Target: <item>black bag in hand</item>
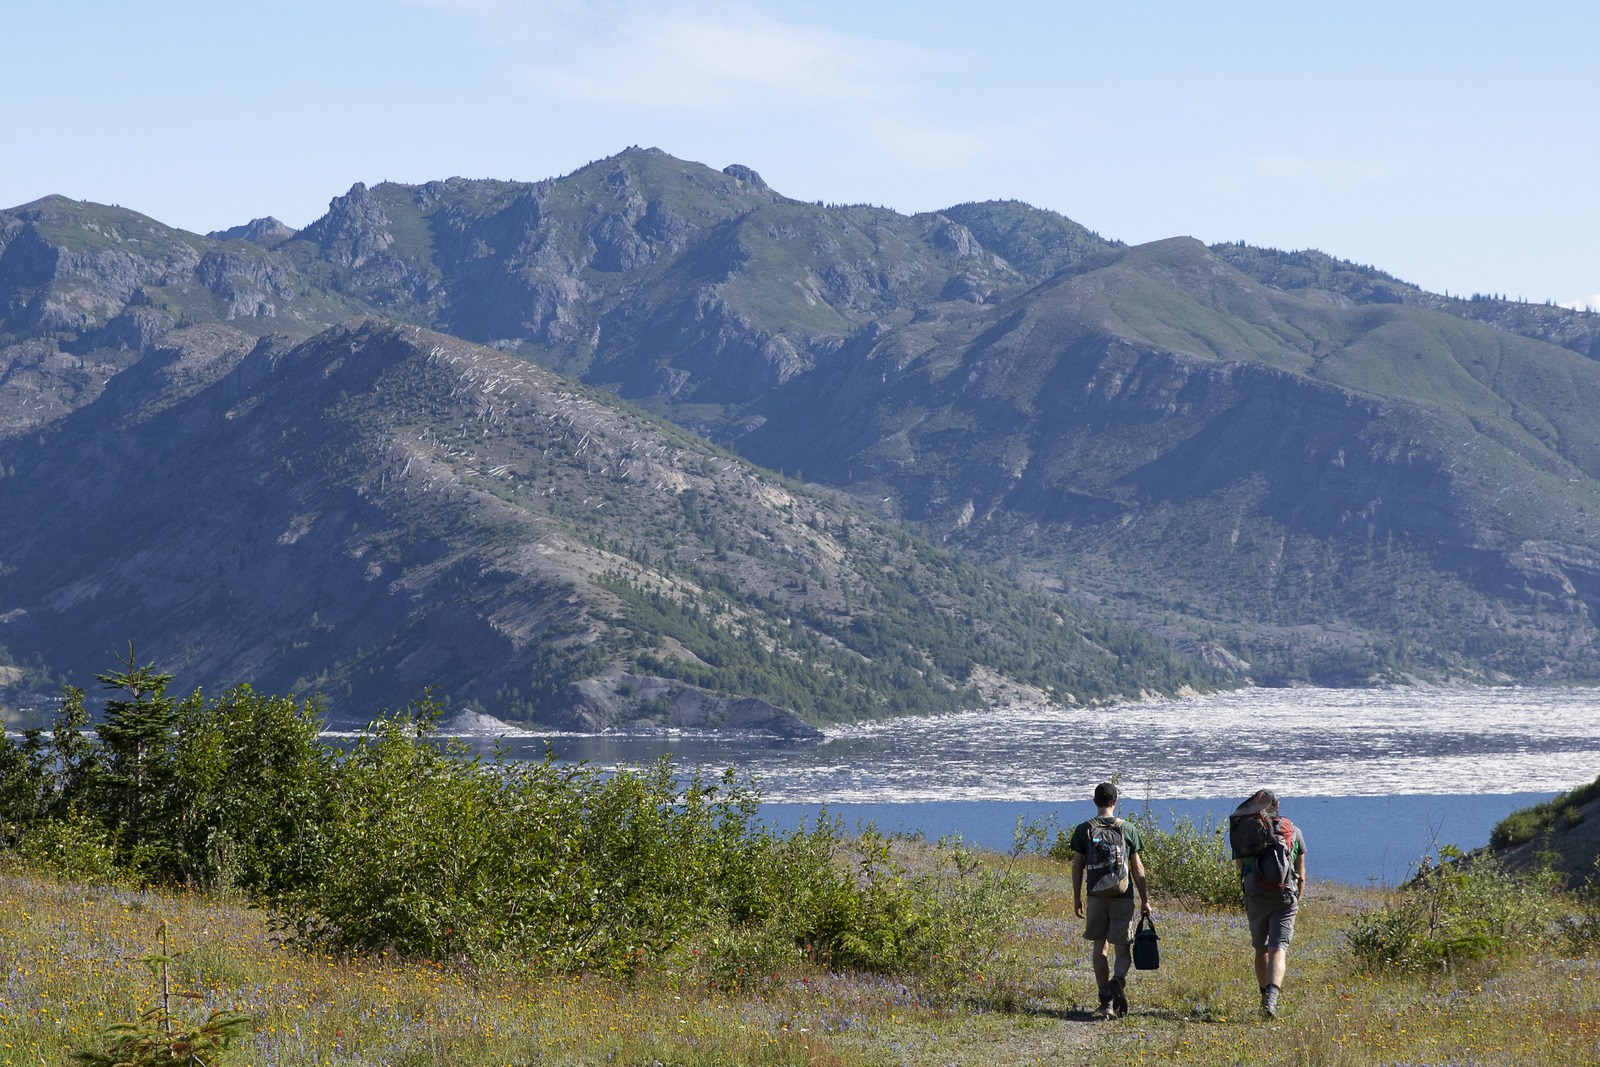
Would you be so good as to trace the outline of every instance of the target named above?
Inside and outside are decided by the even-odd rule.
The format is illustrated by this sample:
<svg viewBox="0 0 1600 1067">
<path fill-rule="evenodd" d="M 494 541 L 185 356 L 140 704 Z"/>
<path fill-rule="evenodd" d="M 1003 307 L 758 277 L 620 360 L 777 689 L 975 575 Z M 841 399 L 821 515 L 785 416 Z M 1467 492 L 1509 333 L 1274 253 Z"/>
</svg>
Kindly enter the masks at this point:
<svg viewBox="0 0 1600 1067">
<path fill-rule="evenodd" d="M 1132 952 L 1135 969 L 1150 970 L 1159 969 L 1160 963 L 1159 938 L 1152 919 L 1142 916 L 1133 943 Z"/>
</svg>

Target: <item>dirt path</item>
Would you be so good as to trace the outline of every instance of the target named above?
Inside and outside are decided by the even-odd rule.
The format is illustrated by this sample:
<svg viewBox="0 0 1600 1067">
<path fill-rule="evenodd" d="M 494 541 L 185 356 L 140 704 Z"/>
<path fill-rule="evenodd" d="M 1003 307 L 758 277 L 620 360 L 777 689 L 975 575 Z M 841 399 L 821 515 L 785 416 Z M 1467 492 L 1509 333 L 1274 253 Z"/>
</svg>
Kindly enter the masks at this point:
<svg viewBox="0 0 1600 1067">
<path fill-rule="evenodd" d="M 989 1013 L 927 1025 L 902 1025 L 875 1043 L 885 1063 L 910 1067 L 988 1067 L 992 1065 L 1086 1065 L 1093 1062 L 1103 1024 L 1079 1009 L 1042 1008 L 1023 1013 Z"/>
</svg>

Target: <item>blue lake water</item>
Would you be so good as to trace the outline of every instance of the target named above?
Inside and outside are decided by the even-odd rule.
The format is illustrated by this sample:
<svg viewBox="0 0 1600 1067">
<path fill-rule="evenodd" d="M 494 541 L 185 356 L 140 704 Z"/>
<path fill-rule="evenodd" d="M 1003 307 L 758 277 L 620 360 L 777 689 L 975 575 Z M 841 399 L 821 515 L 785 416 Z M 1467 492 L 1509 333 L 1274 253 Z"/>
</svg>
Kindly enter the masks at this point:
<svg viewBox="0 0 1600 1067">
<path fill-rule="evenodd" d="M 1007 850 L 1019 815 L 1073 822 L 1092 814 L 1087 801 L 1095 783 L 1119 775 L 1129 797 L 1153 796 L 1156 811 L 1222 817 L 1257 787 L 1272 787 L 1283 799 L 1283 811 L 1305 830 L 1312 876 L 1353 883 L 1398 881 L 1431 844 L 1485 845 L 1491 826 L 1510 811 L 1596 777 L 1600 770 L 1600 690 L 1530 688 L 1432 689 L 1417 687 L 1370 690 L 1254 689 L 1179 700 L 1147 701 L 1105 709 L 1017 708 L 891 721 L 832 729 L 821 743 L 781 744 L 765 738 L 701 733 L 566 735 L 519 734 L 504 740 L 515 753 L 537 758 L 548 743 L 560 757 L 606 767 L 647 762 L 668 751 L 684 764 L 718 772 L 731 764 L 760 779 L 767 819 L 785 826 L 822 804 L 849 820 L 872 819 L 883 830 L 921 830 L 932 838 L 959 831 L 968 842 Z"/>
<path fill-rule="evenodd" d="M 1280 797 L 1281 812 L 1301 829 L 1307 841 L 1308 877 L 1357 884 L 1397 885 L 1408 878 L 1419 858 L 1439 845 L 1456 844 L 1468 849 L 1486 844 L 1493 825 L 1512 810 L 1551 798 L 1553 793 L 1456 794 L 1379 797 Z M 1095 813 L 1091 803 L 1055 806 L 1034 803 L 999 801 L 925 801 L 909 803 L 829 805 L 828 814 L 842 816 L 849 827 L 870 821 L 882 831 L 922 832 L 930 840 L 957 833 L 968 843 L 1003 852 L 1011 849 L 1018 819 L 1038 820 L 1054 814 L 1064 830 Z M 1189 817 L 1198 827 L 1209 817 L 1221 823 L 1242 797 L 1152 800 L 1150 806 L 1170 827 L 1173 814 Z M 769 824 L 784 830 L 815 818 L 819 805 L 764 803 L 763 816 Z M 1143 799 L 1126 802 L 1121 813 L 1140 810 Z"/>
</svg>

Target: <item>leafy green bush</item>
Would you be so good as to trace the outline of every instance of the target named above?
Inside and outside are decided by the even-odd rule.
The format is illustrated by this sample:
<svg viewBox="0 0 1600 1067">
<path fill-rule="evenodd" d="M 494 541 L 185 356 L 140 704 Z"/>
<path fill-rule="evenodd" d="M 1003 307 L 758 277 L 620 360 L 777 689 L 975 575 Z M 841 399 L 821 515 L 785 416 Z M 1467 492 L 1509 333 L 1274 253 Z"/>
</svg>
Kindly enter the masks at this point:
<svg viewBox="0 0 1600 1067">
<path fill-rule="evenodd" d="M 1515 811 L 1499 822 L 1491 832 L 1490 843 L 1491 848 L 1505 848 L 1532 841 L 1557 828 L 1577 825 L 1584 819 L 1578 807 L 1600 797 L 1600 776 L 1592 782 L 1560 794 L 1548 801 Z"/>
<path fill-rule="evenodd" d="M 871 830 L 848 839 L 837 820 L 779 835 L 758 823 L 758 792 L 730 771 L 719 780 L 680 775 L 669 759 L 607 775 L 592 767 L 514 760 L 501 750 L 482 758 L 433 734 L 439 707 L 426 701 L 373 723 L 366 735 L 341 752 L 322 745 L 318 705 L 234 688 L 217 699 L 166 700 L 164 675 L 133 664 L 131 651 L 123 672 L 105 680 L 130 695 L 118 749 L 107 753 L 83 732 L 81 692 L 47 741 L 41 733 L 0 750 L 0 809 L 8 838 L 25 858 L 75 878 L 103 878 L 122 871 L 148 881 L 242 890 L 276 914 L 279 929 L 305 945 L 341 952 L 393 951 L 428 958 L 514 959 L 542 969 L 597 968 L 624 971 L 690 945 L 703 950 L 696 966 L 714 983 L 727 985 L 807 959 L 838 968 L 959 973 L 991 956 L 1014 917 L 1022 883 L 987 869 L 957 842 L 914 851 L 920 869 L 911 873 L 891 840 Z"/>
<path fill-rule="evenodd" d="M 344 753 L 333 779 L 317 872 L 305 883 L 271 898 L 298 939 L 332 949 L 363 952 L 392 948 L 406 955 L 483 957 L 511 953 L 558 966 L 623 965 L 657 952 L 678 938 L 753 839 L 743 834 L 755 802 L 730 782 L 725 789 L 696 779 L 678 789 L 669 763 L 607 777 L 592 768 L 469 756 L 461 747 L 434 743 L 427 718 L 403 715 L 374 724 L 374 732 Z"/>
<path fill-rule="evenodd" d="M 167 880 L 219 889 L 237 887 L 251 892 L 270 893 L 303 884 L 322 863 L 322 828 L 327 820 L 332 776 L 335 772 L 334 753 L 320 742 L 321 708 L 316 702 L 258 694 L 247 685 L 239 685 L 212 702 L 195 694 L 178 706 L 173 755 L 171 813 L 159 870 L 151 872 Z"/>
<path fill-rule="evenodd" d="M 123 873 L 118 865 L 116 851 L 105 828 L 97 821 L 73 809 L 60 819 L 38 822 L 25 832 L 18 843 L 17 852 L 28 863 L 41 867 L 69 880 L 98 883 L 117 880 Z"/>
<path fill-rule="evenodd" d="M 0 840 L 50 868 L 84 877 L 103 877 L 114 867 L 147 880 L 204 887 L 275 891 L 300 883 L 319 865 L 319 837 L 334 770 L 333 753 L 320 743 L 321 718 L 318 704 L 261 695 L 242 685 L 211 701 L 197 691 L 180 703 L 165 698 L 165 676 L 130 662 L 121 673 L 105 676 L 108 686 L 131 697 L 110 704 L 124 721 L 89 735 L 82 691 L 69 686 L 52 732 L 32 731 L 19 743 L 0 741 Z"/>
<path fill-rule="evenodd" d="M 1129 819 L 1140 827 L 1144 845 L 1144 862 L 1150 893 L 1212 905 L 1237 904 L 1241 898 L 1240 877 L 1226 839 L 1226 825 L 1215 824 L 1209 813 L 1198 826 L 1190 816 L 1171 812 L 1172 830 L 1164 829 L 1160 818 L 1147 806 Z"/>
<path fill-rule="evenodd" d="M 1148 890 L 1152 896 L 1160 895 L 1213 905 L 1236 903 L 1240 897 L 1239 876 L 1226 841 L 1226 827 L 1215 824 L 1209 815 L 1197 826 L 1190 816 L 1169 812 L 1173 828 L 1167 829 L 1147 801 L 1141 810 L 1126 818 L 1140 830 Z M 1029 822 L 1020 818 L 1014 837 L 1014 852 L 1033 851 L 1063 862 L 1071 862 L 1070 832 L 1060 829 L 1055 814 L 1046 819 Z"/>
<path fill-rule="evenodd" d="M 1459 849 L 1447 845 L 1438 851 L 1438 865 L 1426 860 L 1413 882 L 1391 896 L 1382 907 L 1353 918 L 1343 933 L 1351 952 L 1368 968 L 1441 968 L 1464 960 L 1484 959 L 1505 946 L 1543 941 L 1551 935 L 1560 911 L 1560 875 L 1547 869 L 1526 873 L 1511 873 L 1490 858 L 1462 858 Z"/>
<path fill-rule="evenodd" d="M 722 984 L 772 967 L 798 950 L 827 965 L 878 970 L 913 970 L 987 937 L 997 924 L 974 903 L 996 893 L 992 874 L 962 868 L 954 882 L 929 873 L 913 878 L 891 857 L 889 841 L 871 830 L 848 842 L 835 822 L 779 836 L 758 825 L 756 791 L 728 774 L 715 784 L 697 776 L 679 780 L 670 760 L 606 775 L 592 768 L 512 760 L 499 753 L 486 760 L 430 739 L 427 719 L 403 716 L 383 721 L 338 762 L 316 878 L 271 900 L 287 931 L 303 942 L 332 950 L 366 952 L 389 948 L 411 956 L 515 957 L 548 966 L 628 969 L 712 930 L 703 941 L 710 975 Z"/>
</svg>

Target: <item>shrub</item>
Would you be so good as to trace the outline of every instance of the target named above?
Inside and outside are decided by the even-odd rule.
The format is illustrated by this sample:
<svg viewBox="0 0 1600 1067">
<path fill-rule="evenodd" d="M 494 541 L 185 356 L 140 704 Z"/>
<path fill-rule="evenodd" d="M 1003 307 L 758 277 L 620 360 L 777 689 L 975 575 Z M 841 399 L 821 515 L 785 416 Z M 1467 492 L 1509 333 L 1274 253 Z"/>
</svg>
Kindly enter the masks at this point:
<svg viewBox="0 0 1600 1067">
<path fill-rule="evenodd" d="M 1145 847 L 1144 860 L 1149 888 L 1152 893 L 1213 905 L 1236 904 L 1241 900 L 1240 877 L 1226 838 L 1226 825 L 1216 825 L 1209 813 L 1200 825 L 1196 825 L 1191 817 L 1171 812 L 1172 830 L 1164 829 L 1159 818 L 1147 807 L 1130 819 L 1140 827 Z"/>
<path fill-rule="evenodd" d="M 1226 828 L 1215 824 L 1209 815 L 1197 826 L 1190 816 L 1170 812 L 1172 827 L 1169 831 L 1147 801 L 1140 811 L 1126 818 L 1139 829 L 1144 848 L 1142 853 L 1149 892 L 1210 905 L 1237 903 L 1240 897 L 1239 876 L 1225 838 Z M 1070 833 L 1059 829 L 1053 816 L 1030 824 L 1020 819 L 1014 837 L 1014 851 L 1032 850 L 1064 862 L 1071 862 Z M 1043 844 L 1053 829 L 1055 839 L 1046 849 Z"/>
<path fill-rule="evenodd" d="M 317 702 L 257 694 L 249 685 L 239 685 L 212 702 L 197 692 L 178 706 L 173 756 L 173 792 L 159 868 L 148 872 L 159 879 L 219 889 L 237 888 L 270 895 L 304 883 L 321 863 L 321 827 L 326 825 L 334 755 L 321 741 L 322 709 Z"/>
<path fill-rule="evenodd" d="M 1560 794 L 1548 801 L 1515 811 L 1499 822 L 1491 832 L 1490 843 L 1491 848 L 1505 848 L 1532 841 L 1557 828 L 1575 826 L 1583 820 L 1579 807 L 1600 797 L 1600 776 L 1592 782 Z"/>
<path fill-rule="evenodd" d="M 109 834 L 97 820 L 85 816 L 74 809 L 60 819 L 39 822 L 23 835 L 16 851 L 28 863 L 41 867 L 69 880 L 87 882 L 113 882 L 122 875 Z"/>
<path fill-rule="evenodd" d="M 985 869 L 957 845 L 934 848 L 928 870 L 912 875 L 895 859 L 891 841 L 870 829 L 851 841 L 829 820 L 780 836 L 758 825 L 758 794 L 730 772 L 716 783 L 694 775 L 681 780 L 669 760 L 604 776 L 594 768 L 471 756 L 462 748 L 434 743 L 425 718 L 402 716 L 375 724 L 374 734 L 344 753 L 335 774 L 318 875 L 307 884 L 271 899 L 284 930 L 303 943 L 337 951 L 366 952 L 387 949 L 423 957 L 518 958 L 541 967 L 628 970 L 692 941 L 702 950 L 695 966 L 717 985 L 744 984 L 804 955 L 824 965 L 883 971 L 927 970 L 940 960 L 981 958 L 1013 915 L 1021 883 Z"/>
<path fill-rule="evenodd" d="M 960 978 L 994 958 L 1015 918 L 1028 884 L 1018 875 L 990 870 L 956 839 L 907 849 L 869 825 L 854 838 L 844 838 L 841 824 L 820 817 L 812 829 L 763 838 L 765 844 L 752 894 L 735 904 L 745 923 L 769 930 L 776 939 L 800 946 L 812 961 L 827 966 L 892 973 L 937 973 L 948 979 Z M 906 864 L 914 856 L 917 870 Z"/>
<path fill-rule="evenodd" d="M 486 957 L 510 953 L 560 966 L 622 965 L 660 950 L 680 934 L 686 920 L 704 906 L 705 889 L 732 861 L 717 846 L 736 842 L 743 824 L 738 791 L 721 795 L 698 779 L 679 790 L 666 763 L 642 772 L 624 770 L 608 778 L 591 768 L 513 761 L 498 753 L 488 762 L 430 740 L 427 720 L 403 716 L 376 723 L 373 734 L 345 752 L 334 777 L 319 869 L 308 883 L 272 897 L 288 928 L 303 942 L 335 950 L 363 952 L 392 948 L 406 955 Z"/>
<path fill-rule="evenodd" d="M 484 758 L 433 735 L 438 706 L 426 701 L 377 722 L 348 749 L 335 752 L 321 745 L 318 705 L 256 694 L 244 685 L 210 701 L 199 692 L 161 709 L 141 746 L 125 744 L 123 774 L 81 733 L 81 701 L 47 742 L 41 734 L 1 751 L 0 813 L 24 857 L 74 878 L 104 878 L 125 870 L 148 881 L 242 889 L 274 914 L 277 928 L 302 944 L 345 953 L 395 952 L 432 959 L 517 960 L 540 969 L 629 969 L 699 940 L 706 977 L 721 985 L 782 969 L 803 956 L 830 966 L 876 970 L 962 973 L 996 953 L 1023 889 L 1020 880 L 988 870 L 957 842 L 917 851 L 919 870 L 908 870 L 893 841 L 871 829 L 849 840 L 836 820 L 778 835 L 760 825 L 758 791 L 730 771 L 719 780 L 680 774 L 669 759 L 607 775 L 591 767 L 511 759 L 503 750 Z M 127 767 L 161 769 L 144 779 Z"/>
<path fill-rule="evenodd" d="M 1506 945 L 1544 941 L 1550 934 L 1559 911 L 1560 875 L 1546 869 L 1524 874 L 1511 872 L 1489 858 L 1463 858 L 1459 850 L 1449 845 L 1438 850 L 1438 864 L 1426 859 L 1416 877 L 1403 889 L 1390 896 L 1381 908 L 1353 918 L 1343 933 L 1349 949 L 1368 968 L 1442 968 L 1464 960 L 1484 959 Z"/>
</svg>

